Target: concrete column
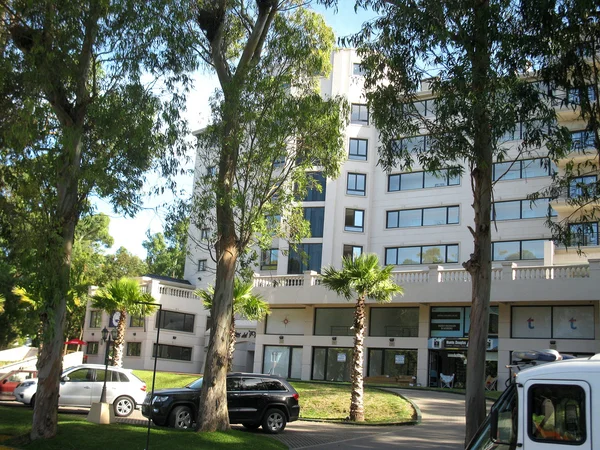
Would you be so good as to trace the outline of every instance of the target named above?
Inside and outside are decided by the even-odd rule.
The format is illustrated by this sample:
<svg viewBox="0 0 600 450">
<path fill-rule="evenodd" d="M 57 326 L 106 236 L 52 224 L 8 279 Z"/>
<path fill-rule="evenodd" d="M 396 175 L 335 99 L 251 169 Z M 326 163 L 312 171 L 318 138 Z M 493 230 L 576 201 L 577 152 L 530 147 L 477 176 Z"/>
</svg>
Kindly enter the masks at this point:
<svg viewBox="0 0 600 450">
<path fill-rule="evenodd" d="M 316 271 L 308 270 L 309 271 L 304 271 L 304 287 L 314 286 L 315 282 L 314 284 L 315 277 L 318 273 Z"/>
<path fill-rule="evenodd" d="M 513 276 L 513 268 L 517 267 L 516 263 L 515 263 L 508 261 L 504 261 L 501 263 L 502 267 L 502 280 L 511 281 L 514 279 Z"/>
<path fill-rule="evenodd" d="M 544 265 L 546 266 L 550 266 L 554 265 L 554 255 L 555 245 L 553 241 L 549 240 L 548 240 L 544 242 Z"/>
<path fill-rule="evenodd" d="M 437 265 L 429 265 L 429 283 L 433 283 L 436 284 L 440 282 L 441 280 L 440 281 L 441 276 L 440 271 L 443 270 L 443 266 L 439 265 L 435 264 Z"/>
<path fill-rule="evenodd" d="M 588 258 L 589 268 L 589 273 L 590 279 L 600 280 L 600 259 L 598 259 L 590 258 L 589 260 Z"/>
</svg>

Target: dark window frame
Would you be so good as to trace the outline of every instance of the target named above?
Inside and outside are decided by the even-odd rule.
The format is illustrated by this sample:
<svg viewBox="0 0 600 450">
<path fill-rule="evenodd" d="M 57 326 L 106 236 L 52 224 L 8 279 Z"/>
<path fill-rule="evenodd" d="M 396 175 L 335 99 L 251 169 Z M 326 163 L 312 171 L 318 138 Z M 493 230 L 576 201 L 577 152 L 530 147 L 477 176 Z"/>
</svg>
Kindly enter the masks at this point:
<svg viewBox="0 0 600 450">
<path fill-rule="evenodd" d="M 277 270 L 279 249 L 277 248 L 271 248 L 266 250 L 262 250 L 261 255 L 260 270 Z M 275 256 L 273 259 L 273 254 Z"/>
<path fill-rule="evenodd" d="M 163 359 L 182 361 L 192 361 L 192 357 L 193 349 L 192 347 L 180 346 L 171 345 L 167 344 L 158 344 L 158 358 Z M 166 356 L 162 355 L 162 349 L 166 350 L 171 349 L 177 349 L 181 351 L 179 356 L 183 356 L 183 350 L 189 350 L 189 357 L 178 357 Z M 153 345 L 153 350 L 152 357 L 154 358 L 157 354 L 157 345 L 155 342 Z"/>
<path fill-rule="evenodd" d="M 436 207 L 418 208 L 413 208 L 397 210 L 390 210 L 386 211 L 386 229 L 409 228 L 413 228 L 427 226 L 435 226 L 458 225 L 460 224 L 460 205 L 449 205 L 447 206 Z M 436 209 L 446 209 L 446 223 L 429 225 L 424 225 L 424 215 L 426 210 L 434 210 Z M 421 217 L 420 224 L 418 225 L 400 226 L 400 213 L 409 211 L 421 211 Z M 457 208 L 458 212 L 458 222 L 449 222 L 450 212 L 450 208 Z M 395 213 L 397 214 L 397 226 L 390 226 L 390 215 Z"/>
<path fill-rule="evenodd" d="M 521 160 L 505 161 L 497 162 L 493 164 L 493 181 L 508 181 L 520 179 L 524 179 L 541 178 L 547 176 L 551 176 L 554 170 L 552 163 L 548 158 L 530 158 Z M 538 161 L 546 161 L 542 165 L 542 167 L 546 166 L 545 167 L 547 174 L 543 175 L 527 177 L 524 176 L 524 164 L 531 161 Z M 506 171 L 497 170 L 500 165 L 511 163 L 519 166 L 519 177 L 515 178 L 505 179 L 501 178 L 505 173 Z"/>
<path fill-rule="evenodd" d="M 581 244 L 577 238 L 574 243 L 570 243 L 571 246 L 600 246 L 600 237 L 598 232 L 599 226 L 599 222 L 578 222 L 576 223 L 569 223 L 569 230 L 571 234 L 571 241 L 573 241 L 573 237 L 577 237 L 578 235 L 585 238 L 586 242 L 589 239 L 588 236 L 595 236 L 595 243 L 590 244 L 588 243 Z M 580 228 L 578 227 L 590 229 L 591 227 L 591 232 L 583 232 L 573 231 L 574 228 Z"/>
<path fill-rule="evenodd" d="M 369 125 L 369 114 L 368 105 L 363 103 L 351 103 L 351 123 L 356 124 Z M 355 116 L 358 116 L 358 118 L 354 119 Z M 366 114 L 366 118 L 363 118 L 365 114 Z M 357 109 L 355 113 L 355 108 Z"/>
<path fill-rule="evenodd" d="M 101 310 L 90 310 L 90 315 L 89 328 L 101 328 L 102 320 L 102 315 L 103 311 Z"/>
<path fill-rule="evenodd" d="M 88 341 L 87 344 L 85 354 L 88 355 L 98 355 L 99 349 L 99 341 Z"/>
<path fill-rule="evenodd" d="M 539 198 L 534 201 L 526 199 L 518 200 L 497 201 L 492 203 L 492 220 L 499 221 L 524 220 L 535 219 L 539 219 L 547 217 L 549 212 L 551 217 L 556 217 L 557 213 L 550 204 L 552 200 L 551 198 Z M 516 202 L 520 202 L 519 217 L 515 218 L 509 218 L 505 219 L 496 217 L 497 216 L 495 206 L 497 204 L 518 203 Z M 542 201 L 547 199 L 548 203 L 548 207 L 546 213 L 542 216 L 528 217 L 524 217 L 524 210 L 527 209 L 531 210 L 530 205 L 534 204 L 539 201 Z M 524 205 L 524 201 L 527 206 L 526 209 Z"/>
<path fill-rule="evenodd" d="M 171 332 L 180 332 L 194 334 L 195 320 L 195 314 L 171 310 L 167 310 L 163 309 L 160 315 L 161 321 L 160 325 L 161 330 L 168 330 Z M 169 328 L 167 324 L 165 322 L 169 315 L 182 316 L 183 322 L 183 329 L 179 329 Z M 157 314 L 155 322 L 155 327 L 158 328 L 159 315 Z M 191 317 L 191 326 L 187 326 L 189 319 Z M 191 328 L 188 330 L 185 328 Z"/>
<path fill-rule="evenodd" d="M 354 250 L 356 249 L 360 249 L 360 253 L 362 256 L 363 250 L 363 246 L 356 245 L 350 244 L 344 244 L 343 246 L 343 250 L 342 257 L 352 256 L 352 259 L 354 259 Z"/>
<path fill-rule="evenodd" d="M 449 261 L 448 259 L 449 247 L 457 247 L 458 255 L 460 255 L 460 246 L 459 243 L 454 243 L 450 244 L 442 244 L 420 245 L 408 246 L 386 247 L 384 249 L 384 257 L 385 265 L 412 265 L 435 264 L 458 264 L 460 256 L 457 259 L 457 261 Z M 406 249 L 409 248 L 420 248 L 420 263 L 407 263 L 407 264 L 395 262 L 395 263 L 388 262 L 387 255 L 387 250 L 393 250 Z M 423 263 L 423 247 L 444 247 L 444 261 L 437 263 Z M 396 252 L 396 262 L 398 259 L 398 252 Z"/>
<path fill-rule="evenodd" d="M 363 233 L 365 228 L 365 210 L 363 209 L 349 208 L 345 208 L 345 212 L 344 231 L 356 233 Z M 356 226 L 356 213 L 361 211 L 362 215 L 361 224 Z M 352 221 L 352 225 L 348 224 L 349 212 L 351 212 Z"/>
<path fill-rule="evenodd" d="M 544 239 L 525 239 L 521 240 L 495 241 L 492 242 L 492 261 L 525 261 L 544 260 L 543 256 L 540 258 L 523 258 L 523 242 L 534 242 L 543 241 L 541 242 L 547 241 Z M 501 244 L 515 243 L 519 243 L 519 260 L 495 259 L 495 244 Z"/>
<path fill-rule="evenodd" d="M 368 139 L 354 138 L 349 138 L 349 144 L 348 159 L 358 161 L 368 161 Z M 354 140 L 356 143 L 356 151 L 352 153 L 352 143 Z M 361 153 L 362 143 L 364 143 L 364 155 Z"/>
<path fill-rule="evenodd" d="M 127 342 L 126 352 L 126 356 L 137 357 L 141 356 L 141 342 Z M 137 348 L 137 351 L 133 351 L 135 347 L 136 350 Z"/>
<path fill-rule="evenodd" d="M 346 194 L 356 196 L 366 196 L 366 192 L 367 174 L 354 172 L 348 172 L 347 175 Z M 358 189 L 357 184 L 358 186 L 358 178 L 362 177 L 364 189 L 362 190 Z M 350 189 L 351 181 L 351 177 L 354 177 L 353 181 L 354 185 L 354 189 Z"/>
<path fill-rule="evenodd" d="M 311 238 L 322 238 L 324 231 L 324 225 L 325 207 L 314 207 L 304 207 L 303 210 L 304 220 L 308 221 L 310 226 Z"/>
<path fill-rule="evenodd" d="M 197 271 L 199 272 L 203 272 L 207 270 L 207 260 L 205 259 L 200 259 L 198 260 L 198 264 Z"/>
</svg>

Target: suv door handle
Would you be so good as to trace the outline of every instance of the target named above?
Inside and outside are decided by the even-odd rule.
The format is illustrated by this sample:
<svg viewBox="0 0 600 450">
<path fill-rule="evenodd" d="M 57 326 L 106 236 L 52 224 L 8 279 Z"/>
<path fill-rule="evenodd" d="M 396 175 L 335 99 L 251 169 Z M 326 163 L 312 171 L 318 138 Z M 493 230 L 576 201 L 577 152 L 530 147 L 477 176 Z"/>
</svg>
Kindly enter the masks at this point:
<svg viewBox="0 0 600 450">
<path fill-rule="evenodd" d="M 84 389 L 89 389 L 87 390 L 92 389 L 88 386 L 84 386 Z"/>
</svg>

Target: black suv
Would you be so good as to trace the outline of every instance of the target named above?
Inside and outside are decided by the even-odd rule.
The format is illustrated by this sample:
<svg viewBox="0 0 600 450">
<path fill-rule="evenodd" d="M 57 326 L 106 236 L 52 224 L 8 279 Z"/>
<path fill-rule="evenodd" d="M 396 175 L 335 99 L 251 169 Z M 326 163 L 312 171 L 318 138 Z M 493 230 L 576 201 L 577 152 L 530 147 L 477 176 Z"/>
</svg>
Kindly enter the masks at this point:
<svg viewBox="0 0 600 450">
<path fill-rule="evenodd" d="M 295 389 L 285 380 L 273 375 L 242 373 L 229 373 L 227 377 L 227 398 L 230 423 L 235 424 L 239 423 L 250 429 L 255 429 L 262 425 L 264 432 L 272 434 L 276 434 L 284 430 L 287 423 L 298 419 L 300 408 L 298 401 L 299 396 Z M 156 425 L 162 426 L 166 425 L 182 429 L 190 428 L 198 416 L 200 393 L 204 379 L 200 378 L 182 388 L 157 390 L 151 400 L 151 393 L 147 395 L 142 405 L 142 414 L 146 417 L 151 418 Z"/>
</svg>

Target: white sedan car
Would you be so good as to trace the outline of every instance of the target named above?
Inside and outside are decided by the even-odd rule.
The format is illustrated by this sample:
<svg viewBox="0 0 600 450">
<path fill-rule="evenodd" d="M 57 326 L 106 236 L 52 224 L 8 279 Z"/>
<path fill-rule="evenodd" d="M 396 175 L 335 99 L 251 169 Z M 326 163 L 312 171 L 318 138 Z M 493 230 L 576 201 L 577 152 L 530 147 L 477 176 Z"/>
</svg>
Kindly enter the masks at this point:
<svg viewBox="0 0 600 450">
<path fill-rule="evenodd" d="M 68 368 L 61 374 L 59 397 L 59 406 L 90 407 L 92 403 L 99 402 L 104 382 L 105 366 L 94 364 L 85 364 Z M 106 394 L 106 402 L 113 405 L 115 415 L 122 417 L 128 417 L 133 410 L 142 404 L 146 395 L 146 384 L 134 375 L 131 370 L 109 366 L 107 371 Z M 38 380 L 32 379 L 21 383 L 15 388 L 14 393 L 16 400 L 33 407 L 35 402 Z"/>
</svg>

